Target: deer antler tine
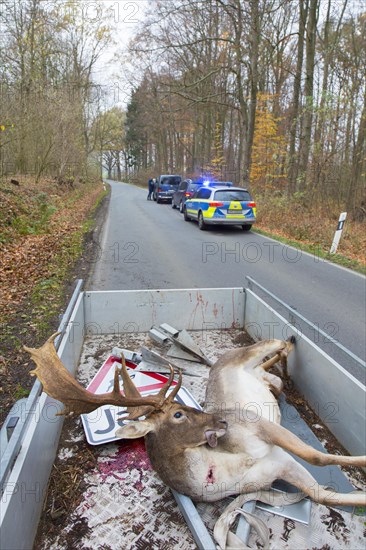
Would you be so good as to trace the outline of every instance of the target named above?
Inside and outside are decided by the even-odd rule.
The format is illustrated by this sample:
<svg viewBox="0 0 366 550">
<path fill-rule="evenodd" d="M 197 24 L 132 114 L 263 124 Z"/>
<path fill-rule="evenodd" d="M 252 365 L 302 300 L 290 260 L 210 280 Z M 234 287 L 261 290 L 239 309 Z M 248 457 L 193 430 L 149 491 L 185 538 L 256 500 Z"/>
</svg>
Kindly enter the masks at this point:
<svg viewBox="0 0 366 550">
<path fill-rule="evenodd" d="M 172 391 L 169 395 L 167 399 L 169 402 L 173 402 L 173 401 L 175 397 L 179 391 L 181 387 L 182 383 L 182 372 L 183 371 L 179 370 L 179 377 L 178 381 L 176 385 L 173 389 Z"/>
<path fill-rule="evenodd" d="M 150 406 L 143 405 L 143 398 L 133 382 L 131 378 L 128 373 L 125 358 L 122 352 L 121 359 L 121 363 L 122 365 L 120 369 L 116 368 L 117 372 L 121 374 L 123 382 L 123 389 L 125 396 L 129 398 L 131 397 L 140 398 L 141 400 L 141 406 L 133 407 L 127 406 L 126 411 L 129 413 L 126 419 L 133 420 L 145 415 L 146 413 L 154 410 L 154 407 Z M 152 398 L 156 400 L 156 395 Z"/>
<path fill-rule="evenodd" d="M 113 394 L 118 395 L 116 394 L 120 395 L 121 391 L 120 390 L 119 374 L 119 370 L 117 366 L 116 366 L 114 374 L 114 381 L 113 390 Z"/>
<path fill-rule="evenodd" d="M 174 370 L 172 366 L 172 365 L 169 364 L 169 366 L 170 372 L 169 377 L 165 384 L 164 384 L 160 390 L 157 395 L 157 397 L 161 398 L 165 398 L 166 394 L 172 383 L 174 378 Z"/>
<path fill-rule="evenodd" d="M 122 365 L 120 369 L 121 374 L 123 382 L 123 390 L 126 397 L 141 397 L 140 393 L 136 387 L 128 373 L 126 365 L 125 356 L 124 358 L 123 352 L 121 358 Z"/>
<path fill-rule="evenodd" d="M 94 394 L 86 390 L 80 385 L 62 363 L 55 349 L 54 341 L 59 333 L 55 333 L 39 348 L 29 348 L 25 346 L 25 350 L 29 352 L 37 367 L 31 372 L 38 377 L 43 386 L 43 390 L 50 396 L 60 401 L 65 405 L 65 409 L 60 414 L 74 413 L 81 414 L 89 413 L 101 406 L 109 404 L 124 407 L 134 407 L 138 408 L 142 407 L 159 408 L 161 404 L 161 397 L 151 396 L 142 397 L 128 375 L 125 361 L 123 361 L 121 370 L 125 389 L 125 397 L 120 393 L 119 382 L 119 371 L 117 367 L 114 376 L 114 387 L 112 392 L 104 394 Z"/>
</svg>

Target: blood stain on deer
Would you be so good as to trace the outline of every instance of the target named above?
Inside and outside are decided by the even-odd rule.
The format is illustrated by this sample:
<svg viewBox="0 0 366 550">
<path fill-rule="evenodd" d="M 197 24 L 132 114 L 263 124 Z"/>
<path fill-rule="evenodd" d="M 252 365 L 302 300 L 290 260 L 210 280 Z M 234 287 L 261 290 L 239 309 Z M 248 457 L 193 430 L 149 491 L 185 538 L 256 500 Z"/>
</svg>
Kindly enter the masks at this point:
<svg viewBox="0 0 366 550">
<path fill-rule="evenodd" d="M 214 468 L 214 466 L 210 466 L 206 479 L 206 480 L 208 484 L 212 484 L 215 483 Z"/>
</svg>

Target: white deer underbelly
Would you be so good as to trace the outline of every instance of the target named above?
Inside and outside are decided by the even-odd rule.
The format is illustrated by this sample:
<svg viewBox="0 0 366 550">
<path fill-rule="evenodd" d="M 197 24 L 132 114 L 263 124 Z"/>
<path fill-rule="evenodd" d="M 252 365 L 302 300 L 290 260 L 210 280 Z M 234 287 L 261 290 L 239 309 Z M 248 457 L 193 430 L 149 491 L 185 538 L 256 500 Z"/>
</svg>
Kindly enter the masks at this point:
<svg viewBox="0 0 366 550">
<path fill-rule="evenodd" d="M 229 411 L 235 411 L 236 419 L 240 421 L 245 421 L 248 414 L 260 416 L 272 422 L 278 423 L 280 420 L 280 413 L 277 401 L 264 381 L 258 376 L 246 371 L 227 368 L 226 370 L 219 373 L 217 382 L 213 387 L 209 387 L 207 391 L 205 405 L 205 411 L 225 414 Z"/>
</svg>

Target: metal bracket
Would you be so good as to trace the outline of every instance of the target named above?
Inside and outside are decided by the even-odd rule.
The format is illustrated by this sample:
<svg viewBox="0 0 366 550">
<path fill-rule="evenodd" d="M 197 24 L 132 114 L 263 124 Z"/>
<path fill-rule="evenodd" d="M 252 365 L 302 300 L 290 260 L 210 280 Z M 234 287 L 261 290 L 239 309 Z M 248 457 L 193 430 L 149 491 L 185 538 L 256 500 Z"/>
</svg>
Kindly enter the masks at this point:
<svg viewBox="0 0 366 550">
<path fill-rule="evenodd" d="M 168 355 L 182 359 L 200 362 L 209 366 L 212 366 L 212 361 L 208 358 L 194 341 L 186 330 L 178 330 L 171 326 L 165 323 L 164 323 L 159 326 L 159 328 L 153 327 L 149 332 L 150 337 L 156 342 L 160 344 L 165 344 L 168 340 L 173 344 L 168 353 Z"/>
</svg>

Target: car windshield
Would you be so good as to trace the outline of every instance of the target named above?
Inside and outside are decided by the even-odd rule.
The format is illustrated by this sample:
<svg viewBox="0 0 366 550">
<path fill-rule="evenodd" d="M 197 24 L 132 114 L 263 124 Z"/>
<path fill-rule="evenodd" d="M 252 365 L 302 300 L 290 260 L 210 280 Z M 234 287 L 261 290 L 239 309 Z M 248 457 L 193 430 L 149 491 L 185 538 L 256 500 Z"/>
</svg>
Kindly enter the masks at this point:
<svg viewBox="0 0 366 550">
<path fill-rule="evenodd" d="M 179 185 L 181 181 L 181 177 L 177 176 L 167 176 L 162 178 L 161 178 L 160 182 L 163 186 L 163 184 L 174 185 L 178 186 Z"/>
<path fill-rule="evenodd" d="M 245 190 L 233 190 L 229 189 L 227 190 L 220 190 L 216 191 L 214 196 L 215 200 L 228 201 L 250 201 L 251 199 L 250 194 Z"/>
<path fill-rule="evenodd" d="M 195 184 L 189 184 L 188 189 L 190 191 L 195 191 L 201 187 L 202 185 L 198 183 L 193 183 Z"/>
</svg>

